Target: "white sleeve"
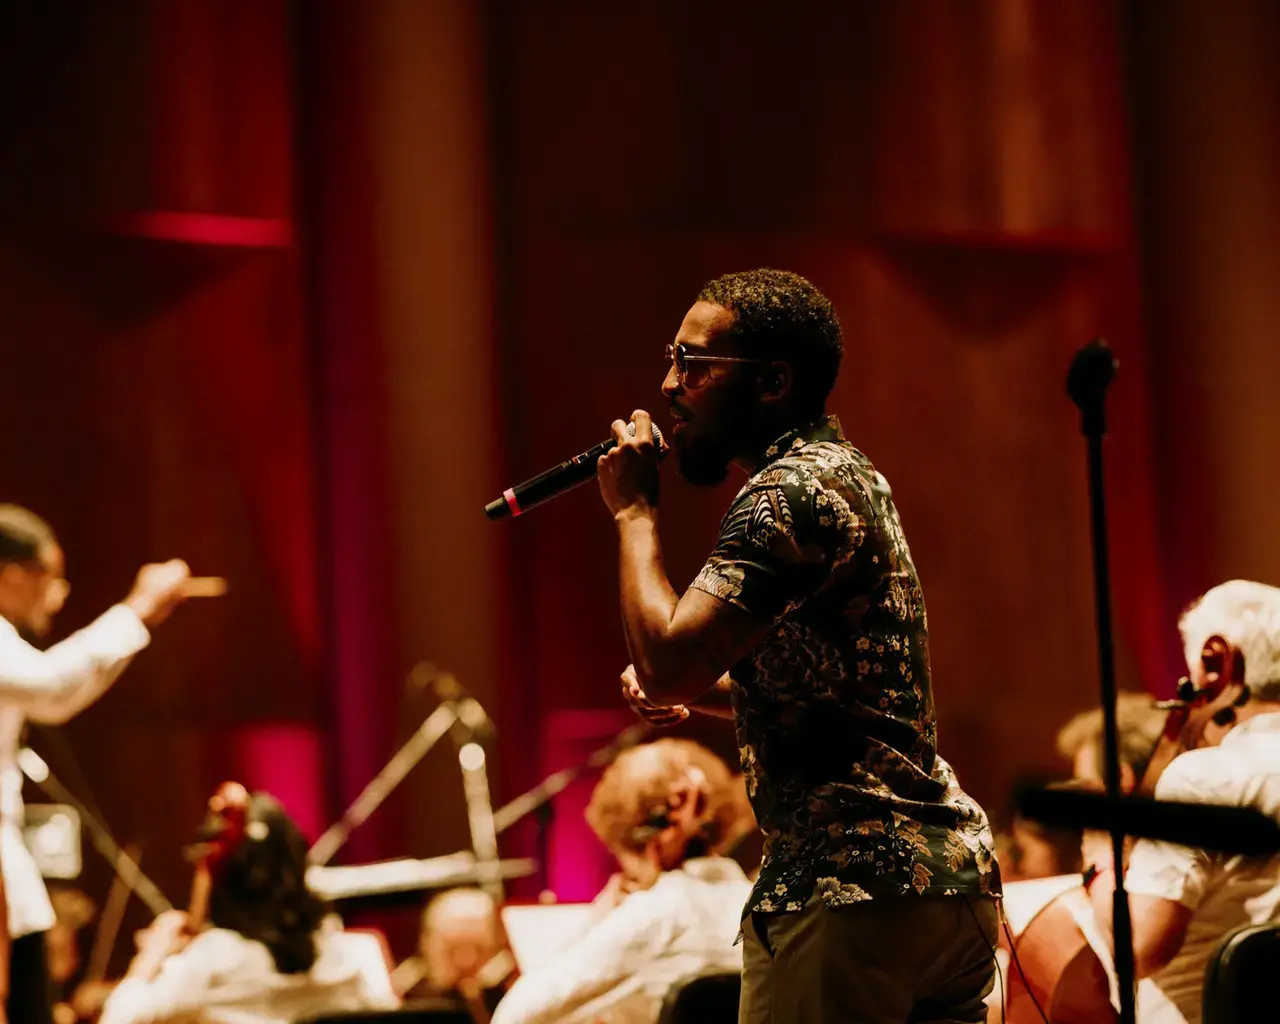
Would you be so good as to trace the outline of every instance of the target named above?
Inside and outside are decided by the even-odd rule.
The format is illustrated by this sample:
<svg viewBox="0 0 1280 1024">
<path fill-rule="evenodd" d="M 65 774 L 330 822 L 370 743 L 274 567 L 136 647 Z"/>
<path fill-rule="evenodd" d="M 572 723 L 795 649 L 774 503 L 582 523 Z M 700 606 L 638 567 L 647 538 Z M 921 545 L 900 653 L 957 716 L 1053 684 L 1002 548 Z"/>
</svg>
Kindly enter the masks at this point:
<svg viewBox="0 0 1280 1024">
<path fill-rule="evenodd" d="M 636 979 L 664 945 L 668 927 L 659 901 L 648 891 L 633 894 L 547 966 L 533 974 L 522 976 L 500 1001 L 491 1024 L 585 1024 L 605 1015 L 613 1003 L 636 990 Z M 634 986 L 622 988 L 630 980 Z"/>
<path fill-rule="evenodd" d="M 0 648 L 0 704 L 16 708 L 33 721 L 57 724 L 67 720 L 94 702 L 107 690 L 134 655 L 148 644 L 150 635 L 136 614 L 125 605 L 116 605 L 88 626 L 42 652 L 14 634 Z"/>
<path fill-rule="evenodd" d="M 377 934 L 357 931 L 342 931 L 333 937 L 343 942 L 345 958 L 356 967 L 360 981 L 363 1005 L 372 1009 L 394 1009 L 402 1003 L 395 991 L 387 961 L 388 954 L 382 938 Z"/>
<path fill-rule="evenodd" d="M 201 946 L 197 940 L 183 952 L 166 958 L 155 978 L 148 981 L 137 978 L 125 978 L 115 987 L 106 1001 L 99 1019 L 99 1024 L 148 1024 L 200 1010 L 207 993 L 212 972 L 206 958 L 200 955 Z"/>
<path fill-rule="evenodd" d="M 1213 857 L 1206 851 L 1163 841 L 1141 839 L 1135 844 L 1125 878 L 1125 886 L 1130 893 L 1159 898 L 1179 903 L 1194 911 L 1199 906 L 1209 880 Z M 1175 758 L 1163 772 L 1156 787 L 1155 797 L 1160 800 L 1202 803 L 1214 802 L 1209 788 L 1198 780 L 1197 761 L 1203 759 L 1199 750 Z"/>
</svg>

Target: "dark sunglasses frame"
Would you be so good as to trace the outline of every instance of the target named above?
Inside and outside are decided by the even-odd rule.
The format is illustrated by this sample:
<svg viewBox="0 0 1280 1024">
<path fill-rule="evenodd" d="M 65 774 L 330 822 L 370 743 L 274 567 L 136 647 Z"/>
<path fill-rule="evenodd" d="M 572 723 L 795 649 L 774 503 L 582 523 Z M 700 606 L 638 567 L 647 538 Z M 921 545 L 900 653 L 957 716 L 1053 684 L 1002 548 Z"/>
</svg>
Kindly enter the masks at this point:
<svg viewBox="0 0 1280 1024">
<path fill-rule="evenodd" d="M 770 365 L 772 360 L 757 359 L 711 355 L 690 355 L 683 343 L 667 344 L 665 351 L 665 358 L 675 367 L 678 384 L 685 385 L 689 363 L 729 363 L 763 365 Z"/>
</svg>

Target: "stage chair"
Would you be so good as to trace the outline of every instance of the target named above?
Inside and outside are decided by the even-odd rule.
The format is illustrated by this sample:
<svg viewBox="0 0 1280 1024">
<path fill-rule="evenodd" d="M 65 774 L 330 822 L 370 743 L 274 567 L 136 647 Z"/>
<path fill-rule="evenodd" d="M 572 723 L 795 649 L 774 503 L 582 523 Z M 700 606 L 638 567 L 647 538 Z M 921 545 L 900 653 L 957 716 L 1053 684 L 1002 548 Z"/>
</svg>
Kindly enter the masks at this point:
<svg viewBox="0 0 1280 1024">
<path fill-rule="evenodd" d="M 741 986 L 741 978 L 739 972 L 696 975 L 679 980 L 669 989 L 661 1009 L 657 1024 L 737 1024 Z"/>
<path fill-rule="evenodd" d="M 1206 973 L 1203 997 L 1203 1024 L 1254 1024 L 1276 1013 L 1276 979 L 1280 977 L 1280 922 L 1244 926 L 1235 930 L 1224 939 L 1211 960 Z"/>
</svg>

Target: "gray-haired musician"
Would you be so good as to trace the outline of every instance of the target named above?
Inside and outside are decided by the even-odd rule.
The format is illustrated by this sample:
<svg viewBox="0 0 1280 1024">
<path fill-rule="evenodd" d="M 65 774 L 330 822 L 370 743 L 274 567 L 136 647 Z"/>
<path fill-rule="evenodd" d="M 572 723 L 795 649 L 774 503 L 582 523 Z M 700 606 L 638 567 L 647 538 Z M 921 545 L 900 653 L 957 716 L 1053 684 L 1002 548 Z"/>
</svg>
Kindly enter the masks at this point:
<svg viewBox="0 0 1280 1024">
<path fill-rule="evenodd" d="M 1227 712 L 1225 725 L 1205 717 L 1202 733 L 1183 737 L 1191 749 L 1173 759 L 1160 776 L 1154 793 L 1158 799 L 1256 808 L 1280 820 L 1280 589 L 1237 579 L 1212 588 L 1183 615 L 1180 626 L 1191 681 L 1203 688 L 1214 673 L 1247 686 L 1248 702 Z M 1149 980 L 1139 987 L 1138 1018 L 1144 1024 L 1197 1024 L 1201 1019 L 1204 978 L 1210 958 L 1226 934 L 1242 925 L 1280 920 L 1280 856 L 1258 860 L 1143 839 L 1135 843 L 1126 876 L 1132 914 L 1137 977 Z M 1101 843 L 1093 858 L 1097 874 L 1089 889 L 1095 913 L 1109 936 L 1114 879 L 1108 850 Z"/>
</svg>

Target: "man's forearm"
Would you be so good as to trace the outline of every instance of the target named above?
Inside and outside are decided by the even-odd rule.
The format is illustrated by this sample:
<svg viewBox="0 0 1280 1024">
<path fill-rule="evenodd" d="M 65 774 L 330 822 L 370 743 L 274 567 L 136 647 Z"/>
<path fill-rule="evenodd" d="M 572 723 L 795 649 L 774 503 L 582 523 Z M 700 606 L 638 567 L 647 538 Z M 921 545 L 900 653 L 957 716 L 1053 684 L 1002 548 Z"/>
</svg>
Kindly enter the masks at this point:
<svg viewBox="0 0 1280 1024">
<path fill-rule="evenodd" d="M 667 671 L 665 646 L 678 598 L 665 573 L 655 511 L 624 513 L 616 517 L 619 540 L 619 567 L 622 619 L 630 657 L 642 685 Z"/>
<path fill-rule="evenodd" d="M 1151 976 L 1169 964 L 1182 946 L 1191 912 L 1169 912 L 1177 907 L 1174 902 L 1139 894 L 1129 896 L 1135 977 L 1139 979 Z M 1088 896 L 1097 922 L 1114 956 L 1114 916 L 1113 909 L 1116 880 L 1114 871 L 1108 868 L 1101 872 L 1088 887 Z"/>
<path fill-rule="evenodd" d="M 711 689 L 686 705 L 689 709 L 708 716 L 731 720 L 735 717 L 732 702 L 731 680 L 728 674 L 724 674 Z"/>
<path fill-rule="evenodd" d="M 655 511 L 646 507 L 626 510 L 614 516 L 619 536 L 620 587 L 623 624 L 634 671 L 647 699 L 657 705 L 670 706 L 696 700 L 715 685 L 715 681 L 754 648 L 769 628 L 746 610 L 694 587 L 678 598 L 664 570 Z"/>
</svg>

